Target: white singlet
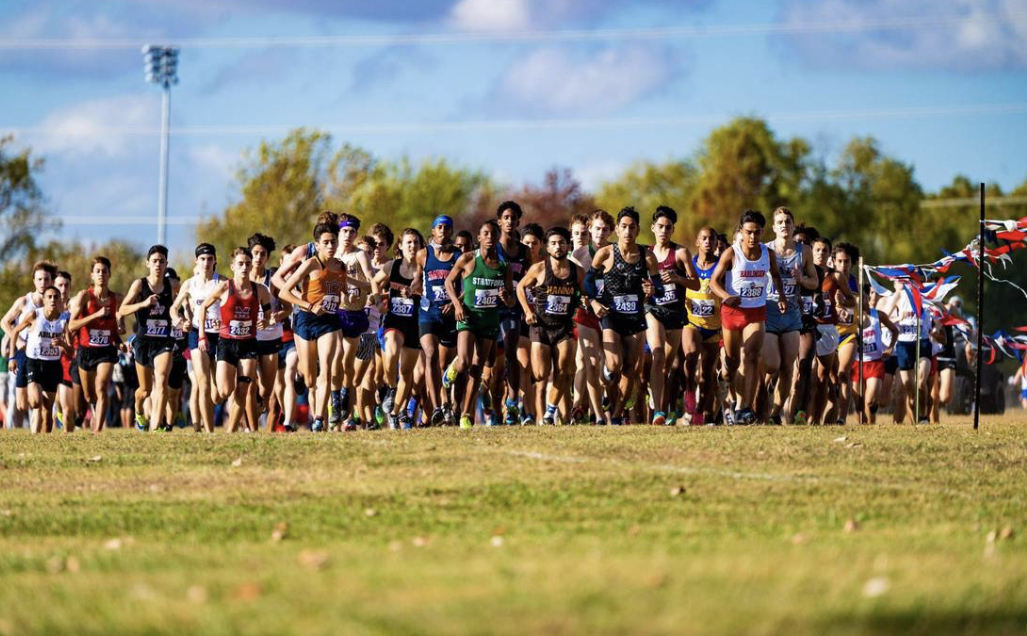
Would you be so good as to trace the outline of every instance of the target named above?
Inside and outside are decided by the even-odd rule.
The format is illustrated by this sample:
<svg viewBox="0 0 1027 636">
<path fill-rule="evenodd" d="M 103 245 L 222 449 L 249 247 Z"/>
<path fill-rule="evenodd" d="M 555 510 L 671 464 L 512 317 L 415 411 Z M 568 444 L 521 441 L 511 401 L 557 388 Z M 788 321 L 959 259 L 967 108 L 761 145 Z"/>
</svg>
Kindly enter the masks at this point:
<svg viewBox="0 0 1027 636">
<path fill-rule="evenodd" d="M 760 256 L 755 260 L 750 260 L 745 257 L 741 248 L 737 245 L 731 246 L 734 251 L 734 256 L 732 268 L 726 275 L 726 288 L 729 293 L 739 297 L 740 301 L 738 307 L 743 308 L 754 308 L 763 307 L 766 303 L 766 289 L 769 276 L 769 253 L 766 245 L 760 244 Z"/>
<path fill-rule="evenodd" d="M 215 272 L 212 278 L 201 284 L 198 277 L 194 277 L 191 284 L 190 297 L 193 303 L 192 314 L 192 324 L 194 329 L 202 330 L 208 333 L 218 332 L 220 328 L 220 299 L 209 307 L 201 325 L 200 311 L 203 305 L 222 279 L 219 273 Z"/>
<path fill-rule="evenodd" d="M 35 310 L 36 319 L 29 329 L 28 341 L 26 353 L 27 357 L 37 360 L 60 360 L 62 356 L 62 350 L 51 343 L 52 339 L 62 337 L 70 319 L 70 313 L 66 311 L 53 320 L 45 319 L 44 310 L 41 306 Z"/>
</svg>

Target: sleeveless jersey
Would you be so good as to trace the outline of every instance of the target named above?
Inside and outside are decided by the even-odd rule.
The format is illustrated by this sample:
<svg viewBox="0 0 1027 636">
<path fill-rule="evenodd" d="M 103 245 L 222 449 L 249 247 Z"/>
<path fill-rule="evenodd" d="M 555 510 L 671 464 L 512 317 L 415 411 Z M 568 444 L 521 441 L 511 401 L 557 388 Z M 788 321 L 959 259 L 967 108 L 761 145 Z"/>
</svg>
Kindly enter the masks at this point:
<svg viewBox="0 0 1027 636">
<path fill-rule="evenodd" d="M 836 309 L 838 335 L 843 338 L 856 333 L 859 329 L 855 323 L 856 306 L 850 307 L 839 306 Z M 850 290 L 854 292 L 858 292 L 858 284 L 856 278 L 850 274 L 848 282 Z"/>
<path fill-rule="evenodd" d="M 798 280 L 793 277 L 792 270 L 796 268 L 801 268 L 802 262 L 802 256 L 801 245 L 796 244 L 794 252 L 788 256 L 782 256 L 775 252 L 777 260 L 779 274 L 784 288 L 783 292 L 788 304 L 789 310 L 796 310 L 799 306 L 798 290 L 800 286 Z M 779 299 L 779 293 L 768 273 L 768 277 L 766 293 L 767 304 L 776 303 Z M 766 244 L 769 249 L 774 250 L 775 242 L 771 241 Z"/>
<path fill-rule="evenodd" d="M 171 286 L 165 279 L 161 292 L 157 293 L 158 301 L 151 307 L 145 307 L 138 309 L 135 313 L 135 332 L 137 336 L 159 339 L 163 339 L 172 337 L 170 326 L 170 307 L 173 301 Z M 145 299 L 154 293 L 146 277 L 140 279 L 141 283 L 140 294 L 136 297 L 140 300 Z"/>
<path fill-rule="evenodd" d="M 220 311 L 220 301 L 217 301 L 209 307 L 205 315 L 201 316 L 201 310 L 203 305 L 222 280 L 220 273 L 215 272 L 210 280 L 203 282 L 199 282 L 199 278 L 193 278 L 190 291 L 190 297 L 193 303 L 192 318 L 192 325 L 194 329 L 210 333 L 218 332 L 221 326 Z"/>
<path fill-rule="evenodd" d="M 644 294 L 641 283 L 649 277 L 648 268 L 645 256 L 647 248 L 641 245 L 637 245 L 638 253 L 638 260 L 634 263 L 630 263 L 625 260 L 618 246 L 615 242 L 612 246 L 613 258 L 613 267 L 609 270 L 604 272 L 604 293 L 611 311 L 627 315 L 637 315 L 641 313 L 643 308 Z"/>
<path fill-rule="evenodd" d="M 102 348 L 115 345 L 121 340 L 118 331 L 116 314 L 118 303 L 113 293 L 108 292 L 108 300 L 106 305 L 109 309 L 109 315 L 93 321 L 87 325 L 80 327 L 77 339 L 79 346 L 89 348 Z M 102 306 L 91 287 L 86 292 L 86 301 L 82 313 L 83 317 L 96 313 Z"/>
<path fill-rule="evenodd" d="M 824 270 L 819 266 L 813 265 L 817 275 L 817 287 L 811 290 L 804 287 L 799 286 L 799 297 L 800 311 L 802 315 L 811 318 L 815 317 L 818 302 L 824 277 Z"/>
<path fill-rule="evenodd" d="M 904 291 L 895 293 L 901 293 L 898 305 L 899 315 L 897 325 L 899 331 L 898 342 L 916 342 L 917 336 L 916 313 Z M 922 304 L 919 339 L 928 340 L 933 321 L 927 304 Z"/>
<path fill-rule="evenodd" d="M 29 315 L 35 313 L 37 309 L 43 308 L 41 304 L 37 305 L 33 299 L 34 292 L 30 292 L 25 295 L 25 302 L 23 306 L 22 311 L 16 323 L 21 321 Z M 24 331 L 18 336 L 23 343 L 27 342 L 28 336 L 27 331 Z"/>
<path fill-rule="evenodd" d="M 518 243 L 519 252 L 518 256 L 514 257 L 510 256 L 504 249 L 501 243 L 497 243 L 497 251 L 500 261 L 506 263 L 511 273 L 511 279 L 513 287 L 517 286 L 523 277 L 529 266 L 528 257 L 528 249 L 523 245 Z M 518 302 L 512 307 L 508 307 L 502 304 L 500 307 L 501 311 L 513 313 L 522 313 L 522 308 Z"/>
<path fill-rule="evenodd" d="M 368 282 L 356 257 L 354 257 L 349 264 L 343 262 L 347 275 L 347 286 L 346 291 L 341 303 L 341 309 L 348 311 L 352 311 L 363 310 L 369 295 L 369 291 L 362 290 L 355 285 L 350 284 L 350 281 L 355 281 Z"/>
<path fill-rule="evenodd" d="M 62 356 L 62 349 L 52 344 L 53 339 L 62 337 L 70 319 L 69 312 L 63 312 L 53 320 L 46 319 L 44 314 L 45 310 L 40 307 L 35 309 L 35 321 L 28 331 L 26 354 L 28 358 L 51 361 L 60 360 Z"/>
<path fill-rule="evenodd" d="M 282 322 L 278 321 L 274 325 L 263 329 L 258 329 L 256 336 L 258 341 L 273 341 L 284 337 L 284 326 Z M 265 269 L 265 274 L 263 278 L 263 284 L 270 291 L 272 287 L 271 279 L 276 272 L 277 268 Z M 281 305 L 275 294 L 270 294 L 271 300 L 269 313 L 275 313 L 279 311 Z M 263 309 L 258 302 L 258 318 L 262 319 L 266 322 L 270 320 L 270 316 L 265 316 Z"/>
<path fill-rule="evenodd" d="M 739 246 L 733 243 L 734 256 L 732 268 L 727 274 L 727 291 L 733 295 L 738 296 L 740 301 L 738 306 L 743 309 L 764 307 L 766 303 L 766 289 L 769 276 L 769 252 L 766 245 L 760 244 L 760 255 L 754 260 L 747 259 Z"/>
<path fill-rule="evenodd" d="M 228 295 L 227 301 L 221 304 L 220 309 L 221 326 L 219 333 L 221 338 L 233 340 L 250 340 L 256 337 L 256 325 L 260 308 L 258 289 L 256 283 L 250 281 L 250 288 L 251 294 L 248 298 L 244 299 L 239 296 L 233 280 L 229 280 Z"/>
<path fill-rule="evenodd" d="M 577 285 L 578 266 L 568 260 L 570 270 L 567 278 L 558 278 L 551 266 L 550 258 L 546 256 L 545 261 L 545 276 L 542 283 L 534 287 L 534 298 L 528 300 L 534 304 L 537 317 L 542 324 L 551 326 L 564 325 L 569 325 L 572 320 L 580 298 L 580 291 Z"/>
<path fill-rule="evenodd" d="M 679 315 L 685 311 L 684 299 L 685 295 L 677 284 L 664 284 L 664 293 L 660 296 L 655 296 L 646 303 L 658 313 Z M 658 261 L 658 268 L 659 272 L 668 271 L 676 271 L 680 273 L 676 260 L 676 253 L 680 246 L 671 242 L 667 256 L 662 260 Z M 649 252 L 655 256 L 654 246 L 649 246 Z"/>
<path fill-rule="evenodd" d="M 500 290 L 504 287 L 507 263 L 500 259 L 496 268 L 488 267 L 479 249 L 475 254 L 474 267 L 470 275 L 463 279 L 462 300 L 468 310 L 479 315 L 497 312 L 500 306 Z"/>
<path fill-rule="evenodd" d="M 435 244 L 429 244 L 426 249 L 425 265 L 423 269 L 423 286 L 424 294 L 421 300 L 421 310 L 425 312 L 437 312 L 450 301 L 445 289 L 444 282 L 461 254 L 460 250 L 454 248 L 452 257 L 447 261 L 440 261 L 436 254 L 436 248 Z"/>
<path fill-rule="evenodd" d="M 818 324 L 833 325 L 837 324 L 837 316 L 835 304 L 835 293 L 838 288 L 838 284 L 833 275 L 834 270 L 826 270 L 820 286 L 821 291 L 815 313 L 816 320 Z"/>
<path fill-rule="evenodd" d="M 710 290 L 710 282 L 717 264 L 716 260 L 707 268 L 700 267 L 698 263 L 698 254 L 691 259 L 701 282 L 699 290 L 686 289 L 686 298 L 688 302 L 689 322 L 695 326 L 710 330 L 717 330 L 721 328 L 720 319 L 720 298 Z"/>
<path fill-rule="evenodd" d="M 302 282 L 301 298 L 306 302 L 313 304 L 323 300 L 322 305 L 324 313 L 333 313 L 339 308 L 344 287 L 345 272 L 339 271 L 333 271 L 324 263 L 322 263 L 318 278 L 311 279 L 308 275 Z"/>
<path fill-rule="evenodd" d="M 868 316 L 870 324 L 863 329 L 862 337 L 863 343 L 862 352 L 858 355 L 858 359 L 862 361 L 873 361 L 881 359 L 886 348 L 883 337 L 881 324 L 877 308 L 871 308 L 868 312 Z"/>
<path fill-rule="evenodd" d="M 412 292 L 413 277 L 406 277 L 402 275 L 402 259 L 397 258 L 393 262 L 389 277 L 389 292 L 388 315 L 403 319 L 413 319 L 417 317 L 417 308 L 420 302 Z M 400 294 L 405 289 L 408 293 L 406 297 Z"/>
</svg>

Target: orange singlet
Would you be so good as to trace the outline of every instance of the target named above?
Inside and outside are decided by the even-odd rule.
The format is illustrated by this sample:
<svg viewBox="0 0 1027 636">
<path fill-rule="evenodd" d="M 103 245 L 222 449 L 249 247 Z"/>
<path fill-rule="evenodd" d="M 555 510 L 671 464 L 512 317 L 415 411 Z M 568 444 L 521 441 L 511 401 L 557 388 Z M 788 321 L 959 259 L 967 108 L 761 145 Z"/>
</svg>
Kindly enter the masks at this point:
<svg viewBox="0 0 1027 636">
<path fill-rule="evenodd" d="M 303 280 L 301 291 L 301 298 L 312 305 L 323 299 L 322 308 L 327 313 L 333 313 L 338 309 L 342 294 L 345 289 L 346 274 L 344 270 L 335 271 L 331 270 L 318 259 L 321 266 L 320 275 L 314 279 L 307 277 Z"/>
</svg>

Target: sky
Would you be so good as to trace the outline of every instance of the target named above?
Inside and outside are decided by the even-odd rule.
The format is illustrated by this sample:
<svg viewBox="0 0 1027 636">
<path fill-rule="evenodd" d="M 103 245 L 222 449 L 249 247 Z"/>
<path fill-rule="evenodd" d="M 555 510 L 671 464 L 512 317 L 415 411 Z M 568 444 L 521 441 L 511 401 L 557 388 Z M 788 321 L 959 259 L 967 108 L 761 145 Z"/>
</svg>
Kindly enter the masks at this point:
<svg viewBox="0 0 1027 636">
<path fill-rule="evenodd" d="M 87 242 L 121 237 L 144 247 L 155 241 L 159 167 L 161 89 L 143 80 L 143 43 L 179 45 L 179 84 L 172 88 L 167 242 L 175 249 L 189 251 L 195 219 L 219 213 L 240 195 L 234 177 L 244 152 L 300 126 L 330 131 L 336 143 L 352 142 L 382 157 L 439 158 L 485 172 L 512 186 L 538 181 L 553 166 L 568 167 L 591 189 L 640 160 L 662 161 L 691 155 L 712 129 L 741 114 L 764 117 L 779 137 L 803 136 L 830 163 L 853 136 L 873 135 L 888 154 L 914 166 L 917 180 L 930 192 L 961 174 L 1012 189 L 1027 178 L 1027 0 L 636 0 L 628 2 L 593 0 L 116 0 L 3 1 L 0 7 L 0 131 L 46 160 L 39 180 L 52 213 L 61 219 L 60 239 Z"/>
</svg>

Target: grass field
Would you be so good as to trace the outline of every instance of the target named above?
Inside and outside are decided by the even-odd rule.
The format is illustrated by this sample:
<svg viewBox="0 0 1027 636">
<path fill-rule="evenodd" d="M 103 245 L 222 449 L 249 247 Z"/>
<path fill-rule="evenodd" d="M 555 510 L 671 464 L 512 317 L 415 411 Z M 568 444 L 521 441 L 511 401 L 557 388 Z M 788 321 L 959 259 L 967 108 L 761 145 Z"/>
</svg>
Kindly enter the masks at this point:
<svg viewBox="0 0 1027 636">
<path fill-rule="evenodd" d="M 108 433 L 33 437 L 19 432 L 0 436 L 0 634 L 51 633 L 300 633 L 587 633 L 903 633 L 1026 633 L 1027 605 L 1027 424 L 1011 416 L 985 419 L 975 434 L 965 420 L 932 427 L 509 428 L 287 436 Z"/>
</svg>

